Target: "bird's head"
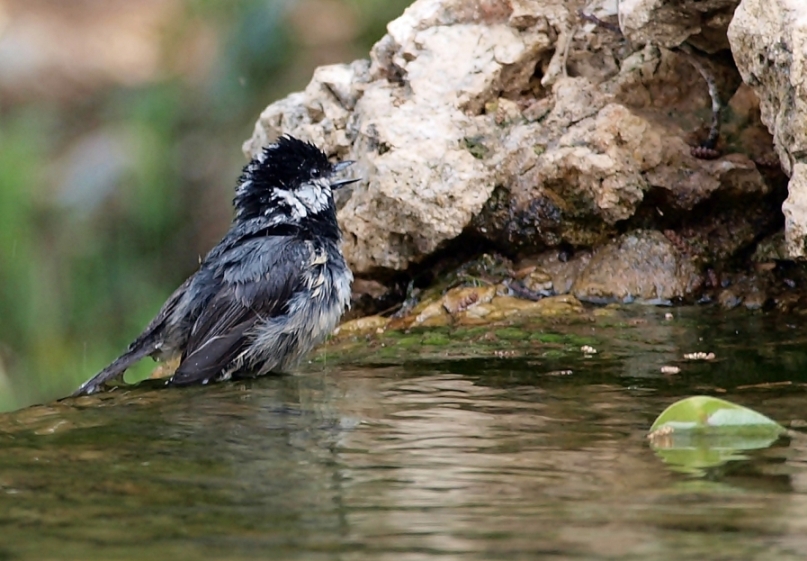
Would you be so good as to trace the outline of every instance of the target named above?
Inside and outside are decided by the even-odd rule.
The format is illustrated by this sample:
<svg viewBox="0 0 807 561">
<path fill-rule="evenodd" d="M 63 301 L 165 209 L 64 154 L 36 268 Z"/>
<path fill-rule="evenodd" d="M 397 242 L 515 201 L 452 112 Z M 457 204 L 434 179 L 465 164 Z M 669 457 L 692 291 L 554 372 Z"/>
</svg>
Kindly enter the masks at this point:
<svg viewBox="0 0 807 561">
<path fill-rule="evenodd" d="M 313 144 L 285 135 L 268 146 L 244 168 L 235 195 L 236 220 L 242 221 L 263 216 L 277 218 L 283 222 L 304 224 L 312 221 L 335 220 L 335 206 L 333 198 L 333 190 L 359 179 L 338 179 L 337 174 L 353 163 L 349 161 L 332 164 L 322 151 Z"/>
</svg>

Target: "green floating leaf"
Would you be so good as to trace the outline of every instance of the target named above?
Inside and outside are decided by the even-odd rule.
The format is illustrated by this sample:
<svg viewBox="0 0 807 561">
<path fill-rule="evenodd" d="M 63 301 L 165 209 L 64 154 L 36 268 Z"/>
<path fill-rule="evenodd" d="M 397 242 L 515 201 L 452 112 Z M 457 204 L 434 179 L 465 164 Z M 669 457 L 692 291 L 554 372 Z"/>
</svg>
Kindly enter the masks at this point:
<svg viewBox="0 0 807 561">
<path fill-rule="evenodd" d="M 765 448 L 773 444 L 786 429 L 771 419 L 755 411 L 718 398 L 703 396 L 695 396 L 678 401 L 667 408 L 654 422 L 648 437 L 651 445 L 661 458 L 676 469 L 688 473 L 701 474 L 705 468 L 718 466 L 733 460 L 744 459 L 743 451 Z"/>
<path fill-rule="evenodd" d="M 706 396 L 695 396 L 678 401 L 671 405 L 656 419 L 650 430 L 652 434 L 667 428 L 668 432 L 693 431 L 718 435 L 740 434 L 766 436 L 770 435 L 777 436 L 786 429 L 769 418 L 757 412 L 742 406 L 717 398 Z"/>
</svg>

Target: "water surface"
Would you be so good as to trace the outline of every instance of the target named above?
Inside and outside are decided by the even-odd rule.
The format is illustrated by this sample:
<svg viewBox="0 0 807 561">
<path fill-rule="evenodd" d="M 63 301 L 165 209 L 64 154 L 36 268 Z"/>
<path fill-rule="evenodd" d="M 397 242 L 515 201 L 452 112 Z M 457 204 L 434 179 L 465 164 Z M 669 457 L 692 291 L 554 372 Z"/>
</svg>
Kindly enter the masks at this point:
<svg viewBox="0 0 807 561">
<path fill-rule="evenodd" d="M 475 343 L 455 347 L 385 343 L 381 354 L 378 341 L 355 340 L 354 355 L 320 354 L 304 374 L 168 391 L 152 385 L 24 409 L 0 418 L 0 559 L 319 559 L 338 560 L 645 559 L 802 559 L 807 551 L 807 445 L 799 439 L 784 439 L 743 459 L 686 475 L 665 464 L 646 443 L 646 431 L 656 416 L 674 400 L 697 392 L 717 395 L 753 408 L 785 424 L 801 425 L 807 401 L 807 349 L 802 318 L 741 314 L 726 317 L 709 309 L 675 310 L 676 320 L 663 320 L 665 310 L 637 308 L 607 316 L 607 321 L 530 328 L 524 337 L 516 331 L 477 331 Z M 694 364 L 681 362 L 683 352 L 715 351 L 717 361 Z M 675 363 L 683 369 L 677 376 L 661 375 L 659 366 Z M 580 352 L 581 341 L 597 348 L 593 357 Z"/>
</svg>

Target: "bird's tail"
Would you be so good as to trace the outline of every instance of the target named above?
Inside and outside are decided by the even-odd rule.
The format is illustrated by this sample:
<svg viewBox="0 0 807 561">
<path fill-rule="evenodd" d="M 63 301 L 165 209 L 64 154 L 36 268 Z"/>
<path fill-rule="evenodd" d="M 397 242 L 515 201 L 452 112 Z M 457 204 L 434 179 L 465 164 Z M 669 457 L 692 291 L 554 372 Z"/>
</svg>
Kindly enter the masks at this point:
<svg viewBox="0 0 807 561">
<path fill-rule="evenodd" d="M 75 396 L 92 394 L 98 391 L 107 382 L 122 375 L 128 368 L 141 359 L 152 354 L 159 349 L 157 344 L 146 345 L 142 344 L 131 347 L 109 365 L 79 387 L 72 395 Z"/>
</svg>

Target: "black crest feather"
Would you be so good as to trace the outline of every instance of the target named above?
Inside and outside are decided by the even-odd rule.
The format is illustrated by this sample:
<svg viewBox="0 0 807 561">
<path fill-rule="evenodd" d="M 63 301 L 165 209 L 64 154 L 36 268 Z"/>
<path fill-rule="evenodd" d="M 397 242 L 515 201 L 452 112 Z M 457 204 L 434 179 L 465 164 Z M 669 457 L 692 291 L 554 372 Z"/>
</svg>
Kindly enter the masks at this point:
<svg viewBox="0 0 807 561">
<path fill-rule="evenodd" d="M 286 189 L 296 187 L 312 178 L 312 172 L 317 173 L 329 172 L 332 166 L 324 153 L 314 145 L 290 136 L 284 135 L 263 150 L 264 160 L 251 175 L 253 182 L 260 187 L 278 187 Z"/>
<path fill-rule="evenodd" d="M 259 215 L 269 202 L 273 189 L 294 189 L 315 178 L 329 175 L 333 168 L 325 153 L 313 144 L 288 135 L 283 135 L 274 143 L 264 148 L 260 157 L 254 159 L 243 169 L 233 202 L 237 210 L 237 218 L 248 219 Z"/>
</svg>

